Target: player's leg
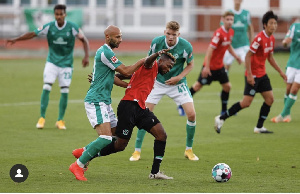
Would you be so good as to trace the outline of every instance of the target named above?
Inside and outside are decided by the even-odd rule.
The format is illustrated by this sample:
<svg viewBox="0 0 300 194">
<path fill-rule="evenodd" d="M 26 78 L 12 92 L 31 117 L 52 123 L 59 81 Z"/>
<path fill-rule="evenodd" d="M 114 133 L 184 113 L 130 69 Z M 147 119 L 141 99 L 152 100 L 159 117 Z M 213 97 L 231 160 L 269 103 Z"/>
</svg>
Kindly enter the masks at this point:
<svg viewBox="0 0 300 194">
<path fill-rule="evenodd" d="M 61 89 L 60 90 L 61 95 L 59 105 L 59 111 L 58 118 L 56 123 L 56 127 L 59 129 L 66 129 L 65 123 L 63 120 L 67 106 L 68 100 L 69 87 L 71 83 L 73 69 L 71 67 L 67 67 L 65 68 L 59 68 L 59 73 L 58 77 L 59 83 Z"/>
<path fill-rule="evenodd" d="M 149 110 L 153 112 L 155 106 L 165 94 L 166 89 L 167 90 L 166 86 L 155 81 L 154 86 L 154 88 L 148 96 L 146 100 L 146 107 L 150 109 Z M 139 128 L 139 129 L 137 132 L 137 137 L 135 143 L 135 150 L 129 160 L 132 161 L 136 161 L 140 160 L 141 156 L 141 151 L 142 143 L 143 143 L 146 132 L 143 128 Z"/>
<path fill-rule="evenodd" d="M 300 83 L 294 82 L 292 85 L 290 92 L 286 101 L 285 104 L 283 111 L 282 110 L 281 115 L 284 119 L 283 118 L 284 122 L 289 122 L 292 120 L 286 116 L 290 115 L 291 108 L 294 104 L 297 99 L 297 94 L 299 90 L 300 86 Z"/>
<path fill-rule="evenodd" d="M 170 87 L 167 92 L 167 95 L 174 100 L 177 105 L 182 105 L 183 108 L 186 113 L 187 119 L 186 130 L 187 134 L 186 141 L 186 148 L 184 154 L 184 156 L 188 158 L 189 160 L 193 160 L 195 161 L 200 159 L 193 153 L 192 149 L 195 131 L 196 125 L 196 114 L 195 110 L 192 96 L 189 89 L 188 88 L 187 84 L 185 82 L 180 84 L 173 86 Z"/>
<path fill-rule="evenodd" d="M 226 73 L 224 68 L 220 69 L 222 70 L 219 70 L 218 78 L 214 78 L 217 79 L 219 81 L 222 87 L 221 96 L 220 94 L 221 102 L 221 114 L 225 113 L 227 111 L 227 107 L 229 96 L 229 95 L 231 88 L 231 82 L 230 84 L 229 79 L 227 73 Z"/>
<path fill-rule="evenodd" d="M 274 101 L 273 93 L 272 90 L 270 91 L 266 91 L 261 93 L 262 97 L 264 98 L 264 102 L 261 107 L 260 111 L 259 116 L 256 127 L 254 129 L 254 133 L 274 133 L 271 131 L 269 131 L 263 126 L 264 122 L 268 116 L 271 107 Z"/>
<path fill-rule="evenodd" d="M 88 162 L 95 156 L 97 155 L 100 150 L 112 142 L 112 135 L 111 130 L 110 117 L 109 117 L 105 115 L 109 115 L 110 105 L 107 105 L 103 103 L 94 103 L 92 104 L 85 102 L 85 107 L 87 115 L 88 118 L 92 126 L 96 131 L 99 136 L 99 137 L 88 145 L 87 148 L 77 160 L 72 164 L 71 164 L 69 169 L 75 176 L 77 180 L 87 181 L 85 180 L 87 180 L 84 176 L 84 171 L 83 169 Z"/>
<path fill-rule="evenodd" d="M 36 123 L 36 127 L 40 129 L 44 128 L 46 111 L 48 106 L 49 100 L 50 91 L 51 91 L 53 83 L 55 82 L 56 78 L 58 75 L 58 67 L 51 63 L 47 62 L 46 62 L 43 74 L 43 83 L 44 81 L 43 90 L 41 96 L 40 113 L 40 117 L 37 124 Z"/>
</svg>

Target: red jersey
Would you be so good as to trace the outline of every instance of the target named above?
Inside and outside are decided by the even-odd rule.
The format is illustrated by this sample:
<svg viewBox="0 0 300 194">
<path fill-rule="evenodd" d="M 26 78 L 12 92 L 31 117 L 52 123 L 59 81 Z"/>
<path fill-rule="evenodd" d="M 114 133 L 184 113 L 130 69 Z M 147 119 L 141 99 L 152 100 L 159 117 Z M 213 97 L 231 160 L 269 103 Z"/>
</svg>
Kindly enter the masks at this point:
<svg viewBox="0 0 300 194">
<path fill-rule="evenodd" d="M 144 65 L 139 68 L 132 76 L 125 92 L 125 96 L 121 100 L 137 101 L 139 105 L 142 109 L 145 109 L 145 102 L 153 87 L 156 77 L 158 73 L 158 66 L 156 61 L 155 60 L 153 67 L 148 69 L 144 67 Z"/>
<path fill-rule="evenodd" d="M 265 62 L 270 53 L 273 53 L 275 40 L 274 36 L 272 34 L 269 38 L 268 35 L 264 32 L 266 31 L 261 31 L 255 38 L 251 44 L 250 49 L 250 51 L 254 53 L 251 57 L 251 71 L 254 77 L 258 77 L 256 78 L 263 77 L 266 73 L 265 66 Z M 247 70 L 245 73 L 246 77 L 247 75 Z"/>
<path fill-rule="evenodd" d="M 232 39 L 234 35 L 234 30 L 230 28 L 229 31 L 226 31 L 224 27 L 225 26 L 222 26 L 214 32 L 214 35 L 212 39 L 211 40 L 210 45 L 213 49 L 214 48 L 210 62 L 210 70 L 218 70 L 223 68 L 224 67 L 223 60 L 224 55 L 229 46 L 231 45 Z M 205 61 L 203 65 L 205 66 Z"/>
</svg>

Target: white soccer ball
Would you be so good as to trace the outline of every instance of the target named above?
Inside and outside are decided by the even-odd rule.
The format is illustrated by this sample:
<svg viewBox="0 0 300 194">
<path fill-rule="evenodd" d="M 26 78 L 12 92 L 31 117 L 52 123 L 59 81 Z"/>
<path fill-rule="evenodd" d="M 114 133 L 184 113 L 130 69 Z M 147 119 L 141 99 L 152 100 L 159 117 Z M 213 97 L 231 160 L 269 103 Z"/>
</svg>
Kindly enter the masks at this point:
<svg viewBox="0 0 300 194">
<path fill-rule="evenodd" d="M 215 165 L 212 170 L 212 176 L 215 181 L 220 182 L 226 182 L 231 178 L 232 174 L 231 168 L 226 164 L 224 163 L 219 163 Z"/>
</svg>

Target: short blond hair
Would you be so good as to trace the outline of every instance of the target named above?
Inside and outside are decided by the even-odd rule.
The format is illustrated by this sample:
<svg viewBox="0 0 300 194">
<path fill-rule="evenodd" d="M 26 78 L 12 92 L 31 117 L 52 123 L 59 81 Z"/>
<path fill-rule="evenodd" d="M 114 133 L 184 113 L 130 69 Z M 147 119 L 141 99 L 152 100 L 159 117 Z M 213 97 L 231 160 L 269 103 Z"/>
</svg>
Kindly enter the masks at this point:
<svg viewBox="0 0 300 194">
<path fill-rule="evenodd" d="M 221 16 L 224 18 L 228 16 L 233 16 L 234 18 L 234 13 L 231 11 L 227 11 Z"/>
<path fill-rule="evenodd" d="M 177 31 L 180 29 L 180 26 L 178 22 L 174 21 L 171 21 L 166 24 L 166 28 L 168 28 L 172 30 Z"/>
</svg>

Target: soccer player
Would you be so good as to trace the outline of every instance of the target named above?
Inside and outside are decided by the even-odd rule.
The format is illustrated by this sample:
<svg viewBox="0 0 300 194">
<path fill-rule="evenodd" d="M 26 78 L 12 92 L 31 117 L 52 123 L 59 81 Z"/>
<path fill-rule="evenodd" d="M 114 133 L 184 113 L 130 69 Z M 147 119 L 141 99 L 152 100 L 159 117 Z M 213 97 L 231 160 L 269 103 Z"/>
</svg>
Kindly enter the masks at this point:
<svg viewBox="0 0 300 194">
<path fill-rule="evenodd" d="M 286 81 L 287 78 L 278 65 L 273 56 L 273 54 L 275 39 L 272 34 L 276 31 L 277 27 L 277 23 L 278 17 L 271 11 L 267 11 L 262 18 L 262 22 L 264 30 L 259 33 L 251 44 L 250 49 L 246 56 L 245 63 L 246 67 L 245 78 L 245 83 L 244 96 L 241 101 L 236 103 L 230 107 L 230 109 L 221 115 L 215 117 L 215 129 L 217 133 L 220 133 L 221 128 L 225 120 L 241 110 L 250 106 L 257 92 L 261 93 L 262 97 L 264 98 L 264 102 L 261 107 L 257 124 L 254 129 L 254 133 L 274 133 L 271 131 L 269 131 L 263 126 L 264 122 L 268 115 L 272 104 L 274 100 L 271 84 L 267 74 L 266 73 L 265 62 L 267 58 L 272 67 L 279 73 L 282 78 Z"/>
<path fill-rule="evenodd" d="M 241 6 L 242 0 L 234 0 L 234 9 L 230 10 L 230 11 L 234 13 L 234 22 L 232 26 L 232 28 L 234 31 L 234 35 L 231 44 L 235 52 L 242 60 L 244 63 L 246 54 L 249 50 L 249 40 L 251 40 L 252 41 L 254 37 L 254 33 L 253 26 L 251 22 L 251 17 L 249 11 L 244 9 L 241 9 Z M 230 51 L 226 51 L 223 60 L 226 71 L 228 72 L 234 60 L 234 56 L 233 56 L 228 52 Z"/>
<path fill-rule="evenodd" d="M 94 64 L 91 84 L 84 101 L 85 101 L 85 110 L 90 123 L 97 133 L 99 137 L 86 146 L 85 147 L 85 152 L 74 163 L 70 165 L 69 170 L 75 175 L 77 179 L 85 181 L 86 179 L 83 175 L 83 167 L 104 147 L 112 142 L 112 131 L 115 131 L 117 124 L 117 119 L 111 105 L 111 92 L 113 87 L 115 76 L 115 70 L 125 76 L 130 76 L 140 67 L 145 63 L 143 58 L 133 65 L 129 66 L 125 66 L 115 55 L 112 49 L 118 48 L 122 40 L 122 34 L 120 29 L 116 26 L 110 25 L 104 30 L 105 38 L 105 44 L 98 49 L 94 58 Z"/>
<path fill-rule="evenodd" d="M 198 91 L 205 85 L 210 85 L 214 81 L 219 81 L 222 87 L 221 96 L 221 102 L 222 106 L 221 113 L 225 112 L 227 109 L 227 103 L 229 98 L 229 94 L 231 87 L 228 76 L 225 70 L 224 65 L 222 60 L 227 49 L 236 59 L 241 64 L 241 59 L 234 51 L 231 45 L 231 41 L 234 35 L 234 31 L 231 28 L 234 19 L 234 15 L 231 11 L 227 11 L 222 15 L 223 24 L 220 28 L 215 31 L 210 44 L 207 50 L 202 70 L 197 81 L 193 85 L 190 89 L 190 92 L 192 96 Z"/>
<path fill-rule="evenodd" d="M 146 106 L 152 111 L 156 105 L 164 95 L 166 95 L 173 99 L 177 105 L 182 105 L 182 107 L 186 113 L 187 117 L 186 132 L 187 132 L 186 143 L 186 148 L 184 154 L 184 156 L 190 160 L 199 160 L 199 158 L 194 154 L 192 149 L 196 125 L 196 115 L 193 100 L 188 89 L 187 85 L 186 76 L 192 69 L 194 65 L 193 56 L 193 49 L 191 44 L 186 40 L 180 37 L 180 31 L 179 33 L 180 26 L 178 22 L 174 21 L 171 21 L 166 24 L 166 28 L 163 36 L 159 36 L 153 39 L 150 48 L 148 55 L 150 55 L 163 49 L 170 49 L 170 53 L 176 58 L 176 62 L 174 66 L 171 71 L 163 75 L 159 74 L 158 75 L 153 88 L 146 101 Z M 141 150 L 142 144 L 146 131 L 142 129 L 138 130 L 137 137 L 135 145 L 135 150 L 131 158 L 130 156 L 130 161 L 136 161 L 140 159 Z M 184 67 L 185 62 L 188 64 Z"/>
<path fill-rule="evenodd" d="M 290 112 L 293 105 L 297 99 L 297 94 L 299 90 L 300 86 L 300 63 L 299 65 L 300 57 L 300 42 L 299 44 L 300 36 L 299 32 L 300 30 L 300 23 L 298 19 L 297 20 L 297 21 L 291 25 L 289 30 L 285 38 L 282 42 L 283 46 L 287 48 L 287 45 L 291 43 L 290 51 L 290 55 L 286 68 L 287 82 L 286 91 L 284 99 L 284 107 L 281 113 L 277 116 L 271 119 L 271 121 L 275 123 L 282 122 L 290 122 L 291 120 Z"/>
<path fill-rule="evenodd" d="M 57 121 L 55 125 L 59 129 L 66 129 L 65 123 L 63 120 L 67 106 L 69 89 L 71 82 L 73 70 L 73 53 L 75 41 L 75 37 L 79 39 L 83 44 L 84 51 L 85 55 L 82 61 L 82 66 L 85 67 L 89 65 L 89 43 L 82 31 L 76 24 L 65 20 L 66 14 L 66 5 L 57 4 L 54 8 L 55 21 L 50 22 L 38 28 L 32 32 L 29 32 L 16 38 L 6 40 L 6 44 L 10 43 L 13 44 L 18 41 L 31 39 L 37 36 L 46 36 L 48 41 L 49 51 L 44 70 L 43 82 L 44 82 L 41 98 L 40 117 L 36 125 L 37 129 L 43 129 L 45 124 L 46 111 L 49 100 L 49 95 L 56 78 L 58 78 L 61 94 L 59 106 L 59 113 Z"/>
</svg>

